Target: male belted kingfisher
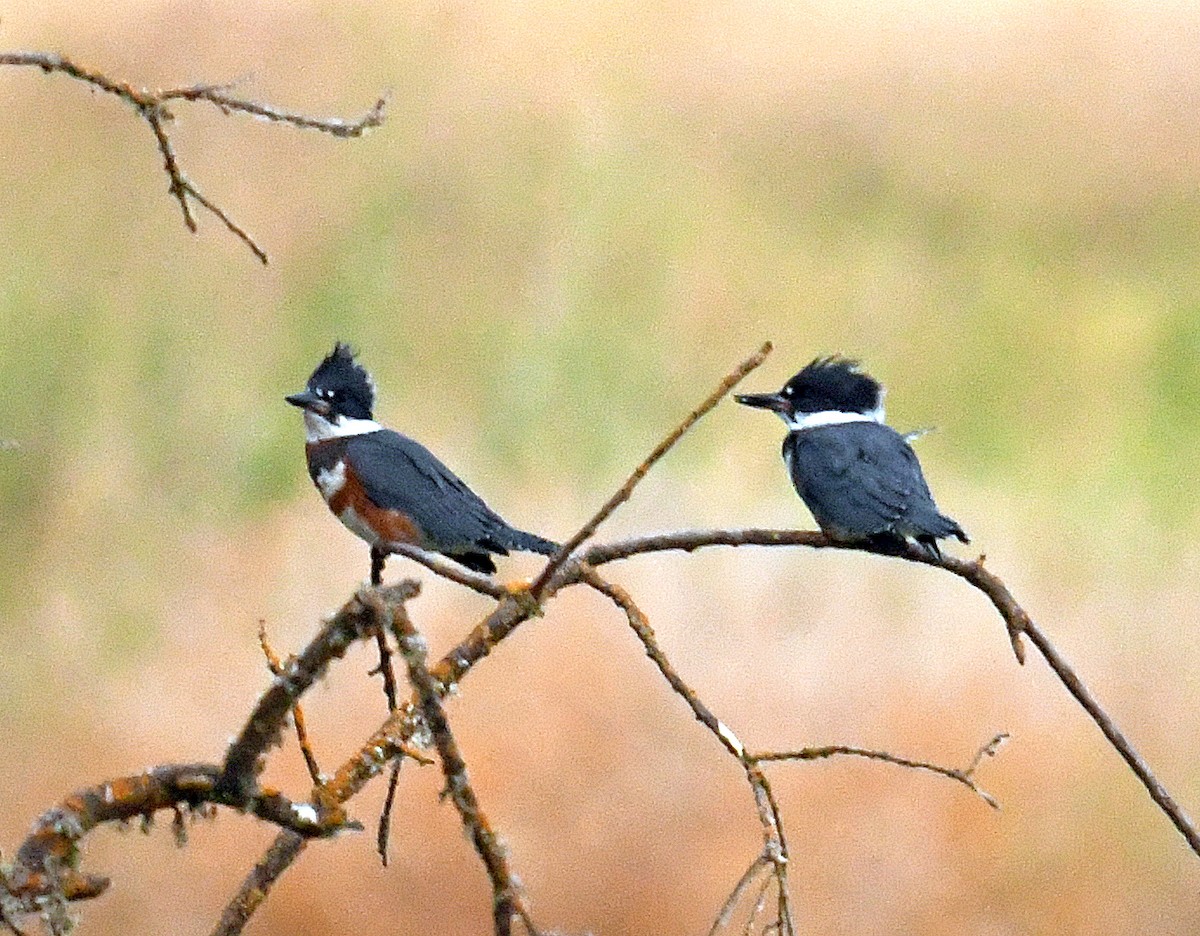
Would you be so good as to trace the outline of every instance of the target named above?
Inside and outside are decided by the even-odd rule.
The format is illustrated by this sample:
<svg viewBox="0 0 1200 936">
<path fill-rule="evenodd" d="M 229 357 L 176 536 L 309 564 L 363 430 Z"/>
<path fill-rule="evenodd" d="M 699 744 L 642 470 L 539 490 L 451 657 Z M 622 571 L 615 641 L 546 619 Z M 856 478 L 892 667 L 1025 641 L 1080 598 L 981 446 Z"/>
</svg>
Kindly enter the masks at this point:
<svg viewBox="0 0 1200 936">
<path fill-rule="evenodd" d="M 883 386 L 860 369 L 858 362 L 838 357 L 817 358 L 798 373 L 777 393 L 737 395 L 738 403 L 775 411 L 790 429 L 783 443 L 783 456 L 795 488 L 821 528 L 831 539 L 867 543 L 887 551 L 896 551 L 912 538 L 934 557 L 941 559 L 937 539 L 952 536 L 967 544 L 969 538 L 955 521 L 939 512 L 907 437 L 884 424 Z"/>
<path fill-rule="evenodd" d="M 339 342 L 312 374 L 304 391 L 286 397 L 287 402 L 304 410 L 308 472 L 329 507 L 342 523 L 372 547 L 373 560 L 386 552 L 387 543 L 404 543 L 439 552 L 475 571 L 493 574 L 496 568 L 490 554 L 507 555 L 510 549 L 552 555 L 558 544 L 509 526 L 431 452 L 415 441 L 375 422 L 372 416 L 375 399 L 375 383 L 347 345 Z"/>
</svg>

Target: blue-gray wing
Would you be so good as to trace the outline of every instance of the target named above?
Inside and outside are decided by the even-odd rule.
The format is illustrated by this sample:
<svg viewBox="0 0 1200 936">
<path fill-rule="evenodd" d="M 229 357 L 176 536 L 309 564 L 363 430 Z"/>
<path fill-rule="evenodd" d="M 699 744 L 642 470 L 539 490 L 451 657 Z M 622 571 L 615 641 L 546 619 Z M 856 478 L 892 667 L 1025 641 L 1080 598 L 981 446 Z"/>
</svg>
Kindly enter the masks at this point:
<svg viewBox="0 0 1200 936">
<path fill-rule="evenodd" d="M 548 553 L 554 551 L 555 544 L 511 527 L 442 462 L 419 443 L 390 429 L 349 437 L 346 453 L 369 497 L 378 506 L 399 511 L 409 516 L 426 535 L 428 548 L 449 552 L 477 549 L 500 553 L 512 548 Z"/>
<path fill-rule="evenodd" d="M 796 490 L 822 527 L 852 538 L 888 534 L 919 538 L 961 535 L 958 524 L 938 512 L 914 451 L 900 434 L 886 425 L 872 422 L 856 422 L 809 429 L 791 434 L 785 442 L 785 455 Z"/>
</svg>

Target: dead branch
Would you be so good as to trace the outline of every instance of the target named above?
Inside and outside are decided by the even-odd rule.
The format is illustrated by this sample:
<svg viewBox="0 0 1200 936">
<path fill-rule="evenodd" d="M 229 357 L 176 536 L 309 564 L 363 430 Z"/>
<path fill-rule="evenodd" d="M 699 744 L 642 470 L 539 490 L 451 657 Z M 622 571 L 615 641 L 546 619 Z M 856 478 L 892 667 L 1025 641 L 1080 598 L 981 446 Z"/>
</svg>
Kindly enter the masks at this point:
<svg viewBox="0 0 1200 936">
<path fill-rule="evenodd" d="M 112 79 L 102 72 L 79 64 L 68 57 L 53 53 L 26 51 L 0 52 L 0 65 L 37 67 L 47 74 L 57 72 L 86 83 L 124 101 L 134 108 L 152 130 L 169 182 L 168 192 L 179 204 L 185 225 L 194 234 L 198 229 L 190 202 L 194 201 L 219 219 L 229 231 L 242 241 L 265 266 L 270 259 L 252 237 L 221 208 L 204 195 L 182 171 L 166 125 L 175 118 L 166 105 L 172 101 L 202 102 L 211 104 L 224 114 L 238 112 L 304 129 L 311 129 L 341 138 L 361 137 L 367 130 L 380 126 L 384 119 L 385 98 L 381 97 L 359 120 L 350 121 L 340 118 L 315 118 L 232 96 L 226 86 L 198 85 L 161 90 L 138 88 L 127 82 Z"/>
<path fill-rule="evenodd" d="M 440 757 L 446 782 L 446 792 L 460 814 L 465 829 L 484 865 L 493 886 L 493 917 L 496 936 L 510 936 L 513 917 L 519 917 L 533 936 L 537 936 L 537 930 L 532 922 L 521 887 L 510 867 L 505 846 L 482 811 L 468 776 L 467 767 L 452 732 L 441 701 L 442 688 L 426 666 L 427 645 L 423 635 L 415 628 L 403 605 L 389 607 L 380 603 L 375 610 L 380 618 L 388 617 L 402 655 L 405 660 L 420 712 Z"/>
<path fill-rule="evenodd" d="M 731 729 L 718 719 L 677 672 L 659 646 L 652 627 L 644 614 L 625 590 L 602 579 L 594 570 L 584 566 L 580 569 L 582 581 L 611 600 L 626 616 L 629 624 L 649 656 L 673 690 L 684 699 L 696 717 L 742 765 L 751 788 L 763 830 L 764 846 L 759 860 L 770 865 L 778 889 L 778 914 L 774 925 L 783 936 L 794 936 L 795 930 L 787 877 L 789 856 L 779 808 L 766 777 L 747 753 L 743 745 Z"/>
<path fill-rule="evenodd" d="M 186 807 L 195 811 L 206 804 L 222 805 L 245 811 L 302 837 L 326 836 L 360 826 L 347 820 L 343 811 L 336 804 L 296 804 L 274 790 L 257 790 L 253 796 L 243 797 L 220 787 L 221 767 L 209 763 L 162 766 L 134 776 L 115 779 L 76 792 L 38 818 L 0 884 L 28 912 L 35 912 L 46 898 L 56 896 L 68 901 L 93 898 L 104 892 L 110 883 L 107 877 L 82 874 L 76 870 L 79 840 L 100 824 L 149 817 L 160 810 Z"/>
<path fill-rule="evenodd" d="M 219 786 L 222 792 L 250 799 L 255 791 L 262 755 L 277 743 L 286 716 L 298 699 L 324 672 L 329 663 L 342 656 L 354 641 L 374 633 L 376 618 L 364 594 L 360 592 L 327 622 L 318 635 L 299 656 L 291 660 L 260 699 L 253 712 L 227 754 Z M 370 591 L 372 600 L 381 599 L 399 604 L 416 593 L 418 586 L 409 580 L 387 589 Z"/>
</svg>

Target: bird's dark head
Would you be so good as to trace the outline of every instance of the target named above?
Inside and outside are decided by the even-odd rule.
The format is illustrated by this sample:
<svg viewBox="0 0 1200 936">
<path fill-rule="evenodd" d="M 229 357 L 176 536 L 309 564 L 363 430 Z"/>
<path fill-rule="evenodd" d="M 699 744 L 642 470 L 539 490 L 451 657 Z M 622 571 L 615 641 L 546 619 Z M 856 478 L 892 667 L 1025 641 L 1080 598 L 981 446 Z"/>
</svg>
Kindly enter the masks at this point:
<svg viewBox="0 0 1200 936">
<path fill-rule="evenodd" d="M 814 360 L 794 376 L 777 393 L 737 395 L 737 401 L 745 405 L 775 411 L 793 430 L 852 421 L 884 421 L 883 399 L 885 391 L 881 384 L 861 369 L 858 361 L 832 356 Z"/>
<path fill-rule="evenodd" d="M 312 373 L 304 391 L 286 397 L 287 402 L 304 410 L 310 437 L 330 437 L 367 431 L 363 424 L 373 422 L 372 415 L 375 399 L 375 383 L 347 344 L 338 342 Z"/>
</svg>

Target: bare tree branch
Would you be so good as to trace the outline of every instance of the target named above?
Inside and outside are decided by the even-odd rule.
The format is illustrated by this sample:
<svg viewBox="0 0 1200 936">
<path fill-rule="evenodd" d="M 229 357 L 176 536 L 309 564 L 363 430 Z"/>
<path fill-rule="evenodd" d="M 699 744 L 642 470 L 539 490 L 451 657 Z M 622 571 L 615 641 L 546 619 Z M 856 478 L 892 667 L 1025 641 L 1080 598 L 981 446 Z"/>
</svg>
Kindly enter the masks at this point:
<svg viewBox="0 0 1200 936">
<path fill-rule="evenodd" d="M 353 642 L 373 633 L 377 621 L 363 592 L 353 598 L 327 622 L 318 635 L 299 656 L 292 660 L 263 695 L 227 754 L 220 784 L 222 792 L 234 792 L 246 800 L 254 794 L 263 754 L 278 742 L 282 725 L 292 706 L 333 660 L 342 657 Z M 404 581 L 386 591 L 385 600 L 400 603 L 415 594 L 418 587 L 414 582 Z M 373 601 L 378 594 L 376 589 L 370 593 Z"/>
<path fill-rule="evenodd" d="M 178 202 L 186 227 L 194 233 L 198 228 L 190 203 L 192 199 L 219 219 L 229 231 L 241 240 L 265 266 L 269 261 L 268 256 L 247 231 L 200 191 L 181 170 L 166 124 L 175 118 L 165 105 L 172 101 L 207 102 L 225 114 L 239 112 L 304 129 L 311 129 L 341 138 L 355 138 L 383 123 L 386 100 L 382 97 L 358 120 L 350 121 L 340 118 L 316 118 L 248 100 L 232 97 L 225 86 L 199 85 L 162 90 L 137 89 L 130 83 L 116 80 L 97 70 L 80 65 L 68 57 L 52 53 L 29 51 L 0 52 L 0 65 L 37 67 L 47 74 L 60 73 L 93 86 L 130 104 L 147 123 L 155 137 L 169 183 L 168 193 Z"/>
<path fill-rule="evenodd" d="M 672 550 L 689 552 L 714 546 L 778 546 L 872 550 L 812 532 L 752 529 L 683 531 L 642 536 L 577 551 L 662 454 L 766 353 L 766 348 L 747 361 L 666 438 L 605 505 L 544 568 L 528 592 L 515 593 L 478 574 L 411 547 L 395 548 L 443 577 L 495 599 L 495 607 L 438 662 L 428 667 L 420 634 L 408 618 L 404 603 L 418 592 L 415 581 L 362 590 L 331 618 L 299 656 L 282 665 L 219 769 L 208 764 L 160 768 L 152 780 L 167 786 L 153 795 L 115 796 L 124 813 L 93 809 L 93 802 L 108 803 L 103 787 L 84 792 L 82 805 L 50 812 L 40 826 L 42 844 L 29 840 L 0 882 L 11 897 L 40 893 L 65 901 L 98 894 L 107 881 L 75 872 L 72 860 L 80 837 L 98 822 L 194 802 L 232 804 L 284 828 L 227 907 L 214 933 L 223 936 L 238 934 L 278 878 L 304 850 L 308 836 L 326 834 L 348 826 L 340 807 L 397 758 L 431 744 L 437 748 L 452 799 L 492 881 L 496 932 L 508 932 L 515 917 L 535 932 L 502 846 L 481 812 L 441 702 L 471 670 L 560 590 L 580 584 L 599 592 L 619 608 L 665 680 L 742 768 L 750 785 L 763 834 L 763 849 L 734 888 L 718 916 L 714 932 L 728 925 L 736 908 L 766 871 L 745 928 L 748 933 L 764 910 L 772 885 L 776 892 L 776 912 L 764 931 L 790 936 L 796 931 L 788 886 L 788 849 L 779 807 L 762 766 L 768 762 L 851 755 L 927 770 L 953 779 L 995 804 L 976 784 L 975 775 L 982 759 L 995 753 L 1001 735 L 984 745 L 968 767 L 955 770 L 878 751 L 840 746 L 752 754 L 679 675 L 658 645 L 648 620 L 627 591 L 601 577 L 595 567 L 641 555 Z M 313 803 L 297 805 L 257 784 L 262 758 L 277 739 L 289 711 L 330 662 L 343 654 L 352 641 L 374 635 L 386 619 L 395 625 L 414 691 L 408 702 L 398 703 L 377 731 L 328 778 L 314 788 Z M 1109 717 L 1000 580 L 978 560 L 936 559 L 915 548 L 888 557 L 940 567 L 966 581 L 988 597 L 1003 621 L 1019 661 L 1023 661 L 1023 637 L 1027 637 L 1124 758 L 1199 855 L 1200 837 Z M 11 901 L 0 905 L 5 926 L 15 927 Z"/>
<path fill-rule="evenodd" d="M 26 912 L 35 912 L 44 897 L 55 895 L 69 901 L 93 898 L 104 892 L 110 883 L 107 877 L 82 874 L 75 870 L 78 842 L 99 824 L 152 816 L 157 811 L 176 808 L 181 804 L 194 809 L 206 804 L 223 805 L 250 812 L 257 817 L 304 837 L 325 836 L 361 826 L 348 820 L 338 804 L 296 804 L 274 790 L 256 790 L 252 797 L 220 788 L 221 768 L 208 763 L 161 766 L 138 775 L 115 779 L 74 793 L 39 817 L 0 884 L 11 896 L 21 901 Z"/>
<path fill-rule="evenodd" d="M 731 729 L 718 719 L 677 672 L 659 646 L 652 627 L 644 614 L 625 590 L 604 580 L 589 567 L 584 566 L 579 568 L 582 581 L 608 598 L 624 612 L 630 625 L 649 656 L 673 690 L 684 699 L 696 717 L 742 765 L 753 794 L 763 829 L 764 843 L 761 859 L 770 864 L 778 889 L 778 912 L 776 923 L 783 936 L 794 936 L 795 930 L 787 879 L 788 849 L 779 809 L 766 777 L 747 753 L 743 745 Z"/>
</svg>

